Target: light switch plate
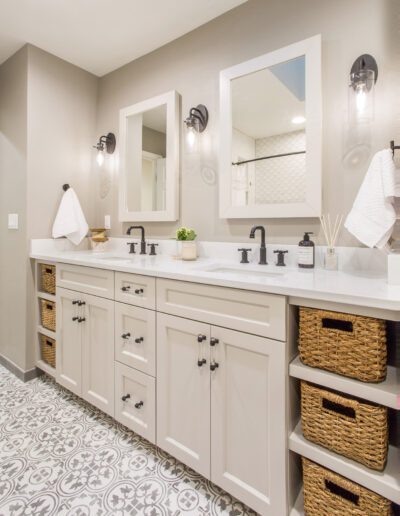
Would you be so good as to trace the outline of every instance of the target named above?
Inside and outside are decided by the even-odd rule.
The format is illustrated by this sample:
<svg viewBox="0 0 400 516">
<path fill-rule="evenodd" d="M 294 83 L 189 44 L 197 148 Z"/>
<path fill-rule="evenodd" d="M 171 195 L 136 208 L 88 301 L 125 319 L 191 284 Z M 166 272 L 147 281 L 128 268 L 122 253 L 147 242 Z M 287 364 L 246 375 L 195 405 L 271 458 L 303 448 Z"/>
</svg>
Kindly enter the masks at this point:
<svg viewBox="0 0 400 516">
<path fill-rule="evenodd" d="M 8 214 L 8 229 L 18 229 L 18 225 L 19 223 L 18 218 L 18 214 L 12 213 L 13 214 Z"/>
<path fill-rule="evenodd" d="M 110 215 L 105 215 L 104 220 L 104 225 L 105 229 L 111 229 L 111 219 Z"/>
</svg>

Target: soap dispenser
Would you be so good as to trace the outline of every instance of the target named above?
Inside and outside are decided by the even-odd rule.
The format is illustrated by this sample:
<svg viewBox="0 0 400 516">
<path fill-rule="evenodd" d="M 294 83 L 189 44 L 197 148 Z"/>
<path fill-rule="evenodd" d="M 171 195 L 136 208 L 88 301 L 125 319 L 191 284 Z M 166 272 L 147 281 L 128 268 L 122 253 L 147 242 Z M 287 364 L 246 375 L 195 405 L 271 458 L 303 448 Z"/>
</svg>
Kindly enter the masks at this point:
<svg viewBox="0 0 400 516">
<path fill-rule="evenodd" d="M 303 240 L 300 241 L 298 245 L 298 266 L 301 268 L 314 268 L 315 262 L 315 247 L 314 242 L 310 239 L 309 235 L 314 233 L 310 232 L 305 232 L 304 235 Z"/>
</svg>

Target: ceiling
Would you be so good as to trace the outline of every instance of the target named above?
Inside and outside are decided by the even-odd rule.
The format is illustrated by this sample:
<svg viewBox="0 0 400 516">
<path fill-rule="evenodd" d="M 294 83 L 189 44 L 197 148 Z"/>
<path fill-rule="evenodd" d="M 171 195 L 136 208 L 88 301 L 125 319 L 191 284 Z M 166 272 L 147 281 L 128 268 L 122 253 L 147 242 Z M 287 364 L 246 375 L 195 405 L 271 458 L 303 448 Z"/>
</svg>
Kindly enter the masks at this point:
<svg viewBox="0 0 400 516">
<path fill-rule="evenodd" d="M 95 74 L 101 76 L 125 64 L 158 48 L 248 0 L 80 0 L 0 0 L 0 64 L 26 43 L 30 43 L 63 59 Z"/>
<path fill-rule="evenodd" d="M 251 137 L 257 139 L 304 129 L 305 124 L 293 124 L 292 119 L 299 116 L 305 116 L 305 102 L 301 93 L 299 98 L 298 92 L 302 92 L 301 84 L 304 80 L 304 72 L 299 73 L 296 80 L 288 79 L 288 75 L 276 74 L 276 70 L 270 69 L 263 70 L 232 80 L 232 115 L 234 128 Z M 293 66 L 298 66 L 294 59 Z"/>
</svg>

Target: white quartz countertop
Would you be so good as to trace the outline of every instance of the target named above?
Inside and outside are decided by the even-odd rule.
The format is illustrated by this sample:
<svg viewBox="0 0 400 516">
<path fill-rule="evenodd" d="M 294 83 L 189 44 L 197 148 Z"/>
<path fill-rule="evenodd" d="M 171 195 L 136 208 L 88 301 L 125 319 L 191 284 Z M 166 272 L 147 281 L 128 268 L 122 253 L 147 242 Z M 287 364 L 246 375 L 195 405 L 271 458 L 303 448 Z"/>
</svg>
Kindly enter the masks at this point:
<svg viewBox="0 0 400 516">
<path fill-rule="evenodd" d="M 321 269 L 301 269 L 293 267 L 277 267 L 273 265 L 264 266 L 251 264 L 241 264 L 226 260 L 202 258 L 192 262 L 186 262 L 162 255 L 157 257 L 124 254 L 116 255 L 112 253 L 94 253 L 90 251 L 57 251 L 32 252 L 31 258 L 39 260 L 71 264 L 191 282 L 222 286 L 323 301 L 340 303 L 400 312 L 400 286 L 387 285 L 386 275 L 381 272 L 360 272 L 328 271 Z"/>
</svg>

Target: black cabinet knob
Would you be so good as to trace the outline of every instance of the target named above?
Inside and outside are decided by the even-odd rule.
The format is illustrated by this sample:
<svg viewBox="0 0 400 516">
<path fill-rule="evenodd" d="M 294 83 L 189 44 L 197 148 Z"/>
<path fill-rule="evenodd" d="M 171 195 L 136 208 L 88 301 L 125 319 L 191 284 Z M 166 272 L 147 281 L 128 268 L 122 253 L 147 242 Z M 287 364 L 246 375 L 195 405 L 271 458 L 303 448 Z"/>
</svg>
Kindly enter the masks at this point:
<svg viewBox="0 0 400 516">
<path fill-rule="evenodd" d="M 79 303 L 79 301 L 77 300 L 73 300 L 72 303 L 72 305 L 75 305 Z"/>
<path fill-rule="evenodd" d="M 206 340 L 208 338 L 205 335 L 199 334 L 197 338 L 197 341 L 200 343 Z"/>
<path fill-rule="evenodd" d="M 217 362 L 214 362 L 210 364 L 210 370 L 213 371 L 220 366 L 219 365 Z"/>
<path fill-rule="evenodd" d="M 124 402 L 132 397 L 131 396 L 130 394 L 129 394 L 125 394 L 127 395 L 122 396 L 121 400 Z"/>
<path fill-rule="evenodd" d="M 72 316 L 72 321 L 76 321 L 80 318 L 77 316 L 73 317 Z"/>
<path fill-rule="evenodd" d="M 145 402 L 141 401 L 137 403 L 136 402 L 135 407 L 136 409 L 140 409 L 144 404 L 144 403 Z"/>
<path fill-rule="evenodd" d="M 140 343 L 144 341 L 144 338 L 142 337 L 137 338 L 135 339 L 135 343 L 139 344 Z"/>
<path fill-rule="evenodd" d="M 135 289 L 135 294 L 139 295 L 142 294 L 143 294 L 144 290 L 141 288 L 137 289 Z"/>
<path fill-rule="evenodd" d="M 127 333 L 125 333 L 121 335 L 122 339 L 129 339 L 129 338 L 131 335 L 129 332 Z"/>
<path fill-rule="evenodd" d="M 219 339 L 212 337 L 210 340 L 210 346 L 214 346 L 219 343 Z"/>
<path fill-rule="evenodd" d="M 201 359 L 199 359 L 197 365 L 198 363 L 198 367 L 202 367 L 207 362 L 205 358 Z"/>
<path fill-rule="evenodd" d="M 85 301 L 78 301 L 78 306 L 82 306 L 87 304 L 86 303 Z"/>
<path fill-rule="evenodd" d="M 79 317 L 78 319 L 78 323 L 81 323 L 87 320 L 86 319 L 85 317 Z"/>
<path fill-rule="evenodd" d="M 124 286 L 120 289 L 124 292 L 126 292 L 130 290 L 131 286 Z"/>
</svg>

